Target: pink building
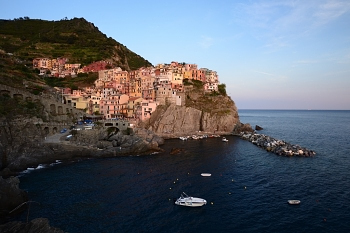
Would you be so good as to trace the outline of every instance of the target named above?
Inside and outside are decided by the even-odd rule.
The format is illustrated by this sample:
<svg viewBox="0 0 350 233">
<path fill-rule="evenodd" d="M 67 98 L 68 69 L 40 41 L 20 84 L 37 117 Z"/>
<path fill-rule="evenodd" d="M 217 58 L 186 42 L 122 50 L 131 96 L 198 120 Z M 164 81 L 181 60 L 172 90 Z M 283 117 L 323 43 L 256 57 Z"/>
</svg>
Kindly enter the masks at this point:
<svg viewBox="0 0 350 233">
<path fill-rule="evenodd" d="M 110 95 L 100 100 L 100 112 L 104 117 L 104 119 L 122 118 L 127 117 L 127 113 L 129 96 L 124 94 L 117 94 L 115 95 Z"/>
<path fill-rule="evenodd" d="M 143 100 L 141 103 L 141 115 L 140 113 L 141 121 L 142 121 L 146 120 L 150 118 L 152 113 L 153 112 L 155 111 L 157 106 L 159 105 L 158 102 L 150 101 L 152 100 Z"/>
</svg>

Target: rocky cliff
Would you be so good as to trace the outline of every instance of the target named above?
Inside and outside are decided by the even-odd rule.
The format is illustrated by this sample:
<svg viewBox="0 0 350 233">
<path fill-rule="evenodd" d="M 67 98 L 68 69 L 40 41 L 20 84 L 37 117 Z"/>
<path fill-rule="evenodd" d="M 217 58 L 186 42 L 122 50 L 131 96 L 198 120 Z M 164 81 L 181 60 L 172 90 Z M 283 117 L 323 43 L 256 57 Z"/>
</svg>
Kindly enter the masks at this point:
<svg viewBox="0 0 350 233">
<path fill-rule="evenodd" d="M 206 94 L 202 91 L 196 90 L 191 90 L 186 93 L 186 103 L 184 106 L 170 105 L 158 106 L 156 110 L 148 121 L 144 122 L 144 127 L 165 138 L 170 138 L 201 133 L 206 134 L 227 134 L 240 132 L 244 126 L 240 122 L 236 105 L 228 96 Z"/>
<path fill-rule="evenodd" d="M 15 214 L 22 210 L 23 210 L 24 205 L 21 209 L 21 205 L 27 201 L 28 201 L 28 197 L 26 192 L 20 189 L 19 190 L 19 186 L 20 180 L 16 177 L 10 177 L 6 179 L 3 179 L 0 175 L 0 223 L 2 223 L 5 217 L 14 215 Z"/>
</svg>

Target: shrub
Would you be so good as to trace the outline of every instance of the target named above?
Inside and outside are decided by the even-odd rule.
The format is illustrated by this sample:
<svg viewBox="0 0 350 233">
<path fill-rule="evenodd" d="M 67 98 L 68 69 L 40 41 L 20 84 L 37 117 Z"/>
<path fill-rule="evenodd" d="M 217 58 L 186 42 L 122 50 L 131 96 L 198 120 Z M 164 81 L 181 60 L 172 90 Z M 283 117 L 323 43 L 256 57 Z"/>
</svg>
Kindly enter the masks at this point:
<svg viewBox="0 0 350 233">
<path fill-rule="evenodd" d="M 225 84 L 221 84 L 219 85 L 218 86 L 218 90 L 221 95 L 226 96 L 227 96 L 226 89 L 226 85 Z"/>
</svg>

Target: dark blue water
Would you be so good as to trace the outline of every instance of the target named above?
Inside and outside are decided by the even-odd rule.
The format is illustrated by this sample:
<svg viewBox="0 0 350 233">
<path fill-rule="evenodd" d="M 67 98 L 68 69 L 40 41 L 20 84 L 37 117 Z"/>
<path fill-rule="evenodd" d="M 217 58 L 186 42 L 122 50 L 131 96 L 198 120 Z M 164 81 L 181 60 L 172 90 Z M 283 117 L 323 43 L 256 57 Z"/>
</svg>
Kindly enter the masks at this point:
<svg viewBox="0 0 350 233">
<path fill-rule="evenodd" d="M 315 150 L 318 154 L 313 158 L 288 158 L 269 153 L 247 142 L 232 136 L 226 144 L 218 138 L 212 138 L 184 142 L 180 140 L 168 140 L 164 146 L 165 153 L 146 156 L 100 159 L 94 159 L 71 163 L 64 163 L 33 171 L 21 176 L 21 187 L 29 192 L 30 199 L 36 202 L 30 205 L 29 219 L 40 217 L 48 218 L 52 226 L 57 227 L 69 232 L 303 232 L 350 232 L 350 111 L 280 111 L 242 110 L 238 113 L 242 122 L 260 125 L 264 129 L 261 133 Z M 208 203 L 205 207 L 195 208 L 175 206 L 172 199 L 178 197 L 183 191 L 188 194 L 206 199 Z M 302 204 L 296 206 L 287 205 L 287 199 L 300 199 Z M 169 155 L 170 150 L 175 147 L 184 149 L 183 154 Z M 200 177 L 201 172 L 213 173 L 211 177 Z M 24 212 L 20 219 L 25 220 L 28 213 Z"/>
</svg>

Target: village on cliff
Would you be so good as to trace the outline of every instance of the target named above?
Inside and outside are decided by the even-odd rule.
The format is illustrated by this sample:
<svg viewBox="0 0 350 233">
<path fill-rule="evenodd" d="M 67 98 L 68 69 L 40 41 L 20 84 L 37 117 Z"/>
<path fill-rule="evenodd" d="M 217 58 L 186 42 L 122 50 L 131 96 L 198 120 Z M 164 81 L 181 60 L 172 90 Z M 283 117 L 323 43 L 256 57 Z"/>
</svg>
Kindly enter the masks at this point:
<svg viewBox="0 0 350 233">
<path fill-rule="evenodd" d="M 169 64 L 159 64 L 154 67 L 144 67 L 137 70 L 129 71 L 125 71 L 120 68 L 110 68 L 111 64 L 106 61 L 98 61 L 82 68 L 80 64 L 69 64 L 68 59 L 64 58 L 51 59 L 47 58 L 37 58 L 33 60 L 33 69 L 40 69 L 40 75 L 48 75 L 59 78 L 64 78 L 67 76 L 75 77 L 80 73 L 98 72 L 98 78 L 92 87 L 87 87 L 76 90 L 72 90 L 69 88 L 56 88 L 57 92 L 62 96 L 62 102 L 68 104 L 77 109 L 83 110 L 88 114 L 92 116 L 99 116 L 103 119 L 126 119 L 137 122 L 143 121 L 149 118 L 158 105 L 173 104 L 183 106 L 185 103 L 185 84 L 189 81 L 202 81 L 204 92 L 209 92 L 218 91 L 219 81 L 217 72 L 206 68 L 198 68 L 196 64 L 192 64 L 173 62 Z"/>
</svg>

